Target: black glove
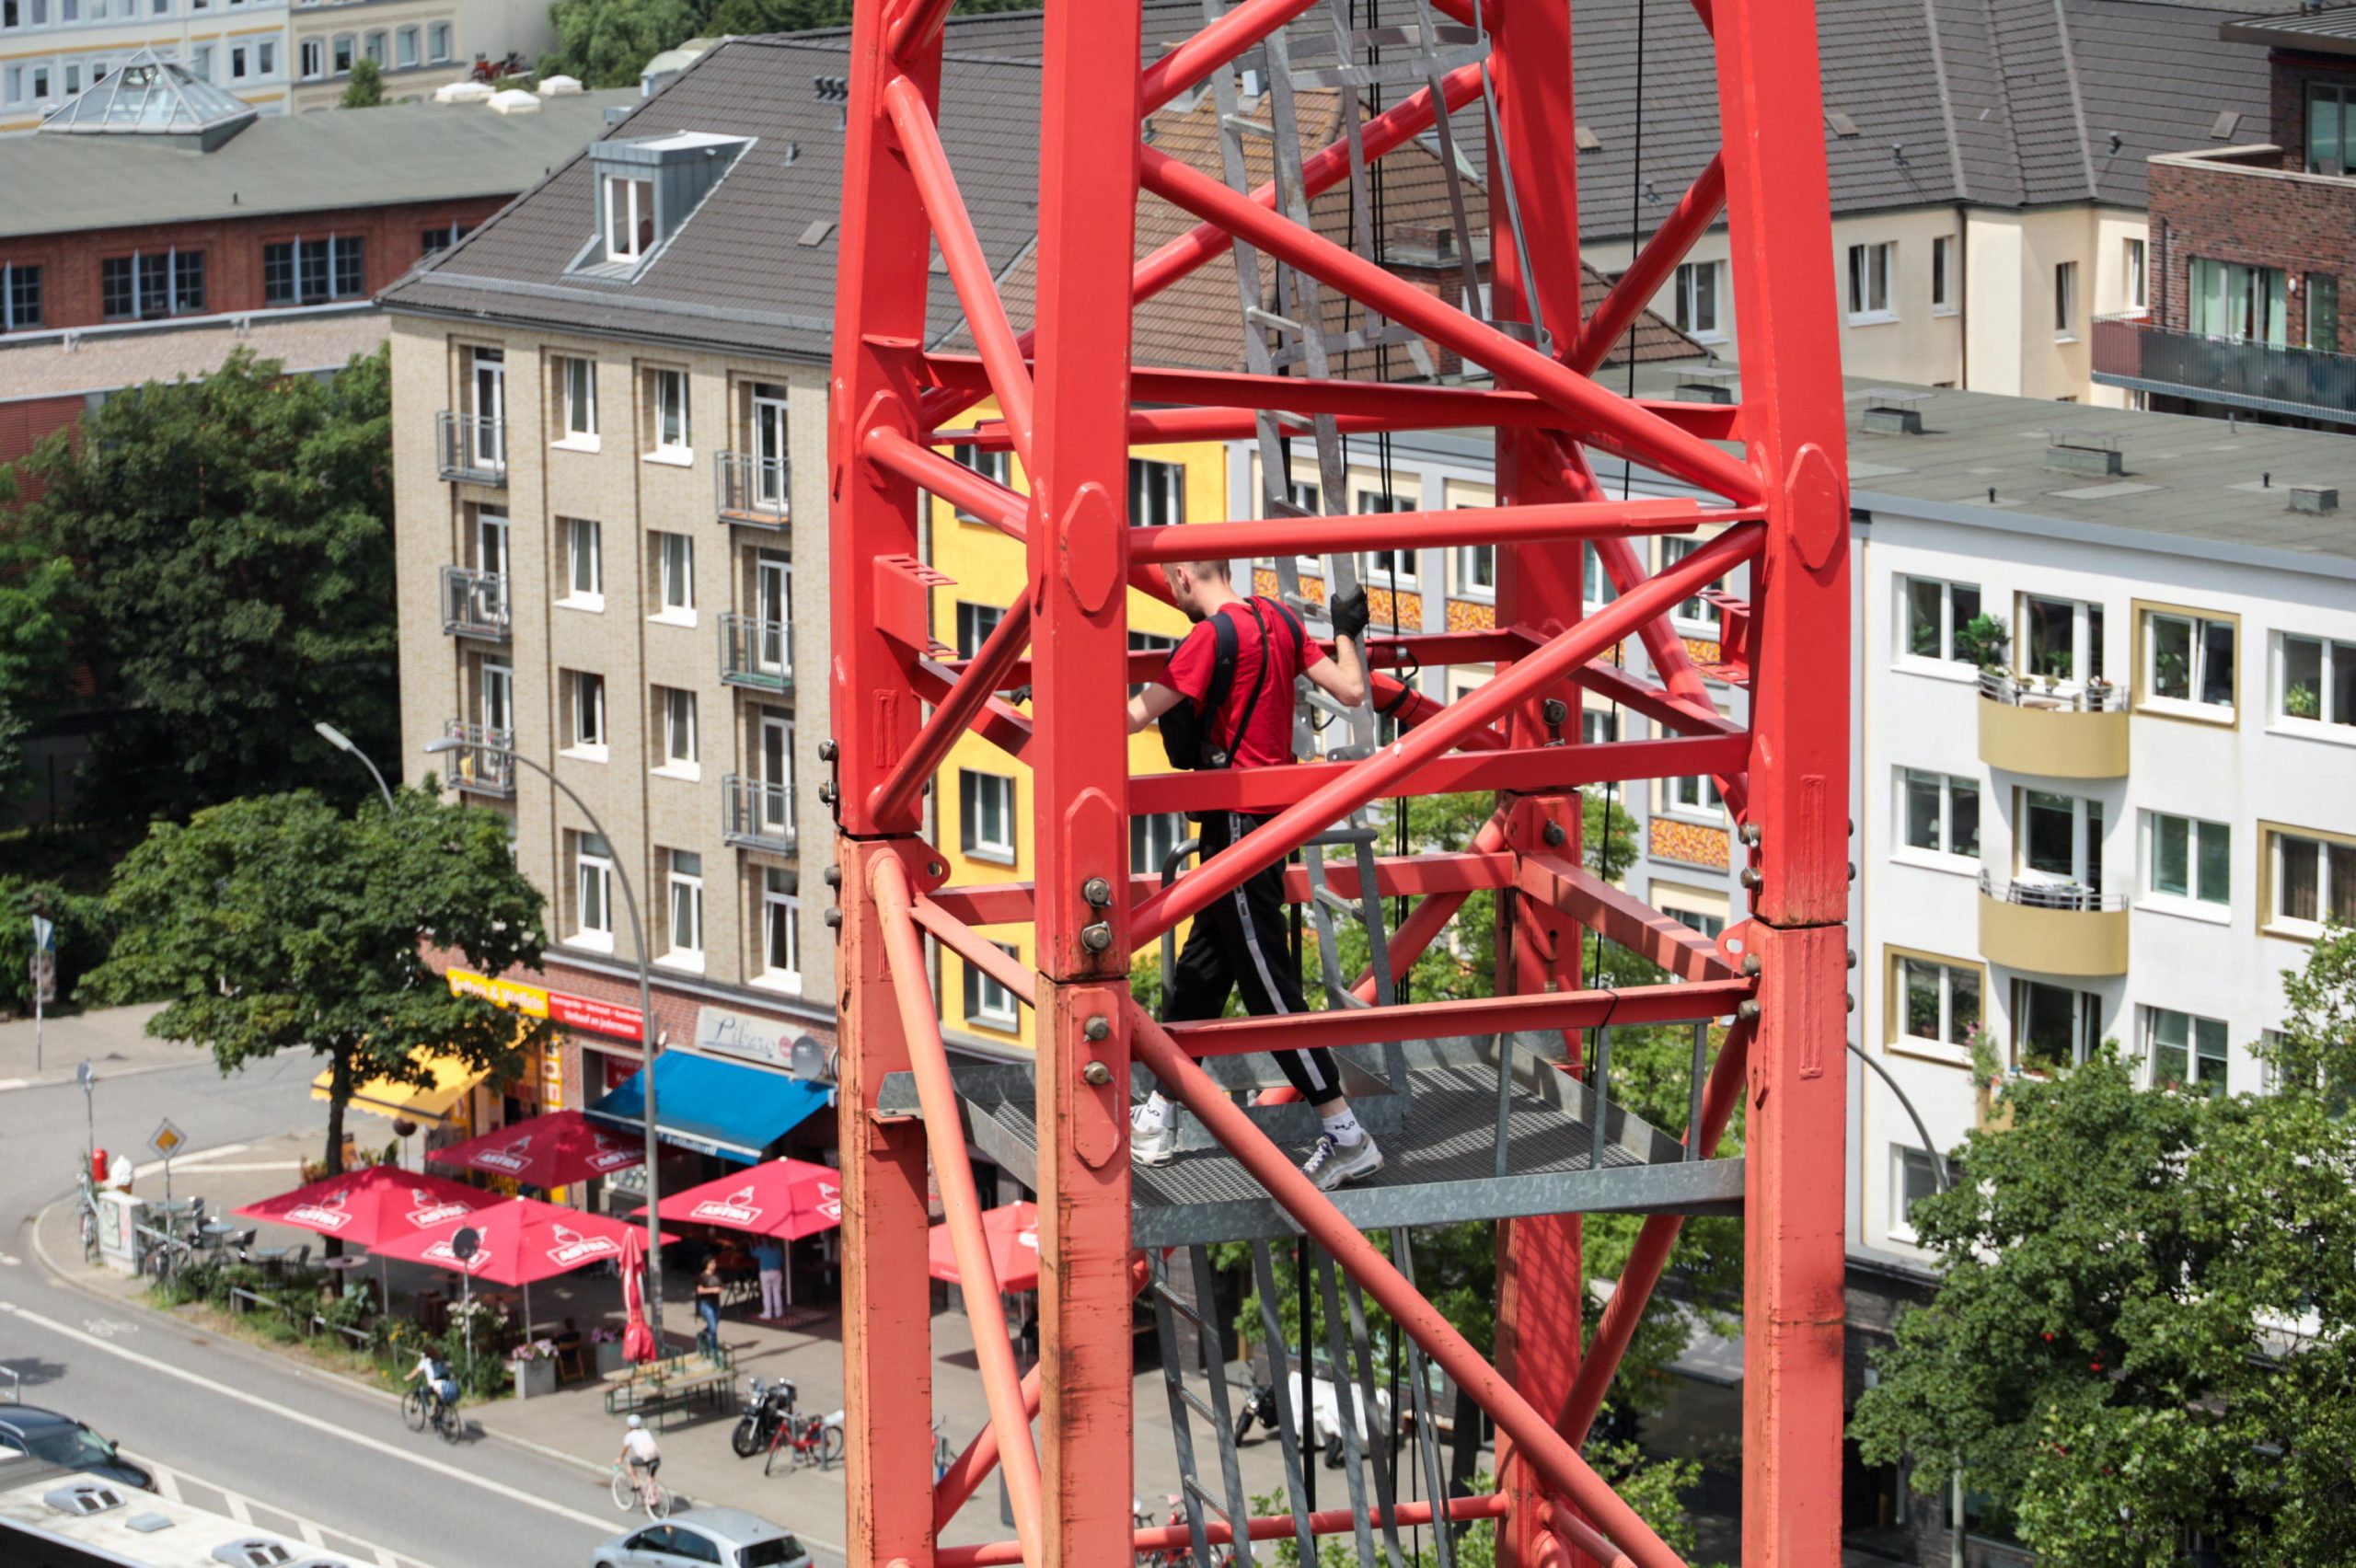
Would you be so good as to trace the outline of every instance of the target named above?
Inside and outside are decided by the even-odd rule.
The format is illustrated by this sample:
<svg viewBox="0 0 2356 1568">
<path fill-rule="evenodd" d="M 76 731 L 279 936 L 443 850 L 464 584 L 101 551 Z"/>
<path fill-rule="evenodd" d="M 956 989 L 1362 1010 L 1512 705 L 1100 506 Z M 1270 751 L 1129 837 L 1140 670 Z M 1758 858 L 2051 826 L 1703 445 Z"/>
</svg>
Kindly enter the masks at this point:
<svg viewBox="0 0 2356 1568">
<path fill-rule="evenodd" d="M 1370 617 L 1368 595 L 1362 586 L 1334 597 L 1329 604 L 1329 613 L 1335 637 L 1362 643 Z"/>
</svg>

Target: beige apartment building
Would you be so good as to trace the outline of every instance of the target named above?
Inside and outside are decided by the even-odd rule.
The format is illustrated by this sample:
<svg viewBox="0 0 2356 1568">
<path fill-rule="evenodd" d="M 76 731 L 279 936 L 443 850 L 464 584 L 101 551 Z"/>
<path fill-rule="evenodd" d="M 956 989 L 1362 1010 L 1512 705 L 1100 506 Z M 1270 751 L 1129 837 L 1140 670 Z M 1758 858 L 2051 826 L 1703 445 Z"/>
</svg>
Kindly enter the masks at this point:
<svg viewBox="0 0 2356 1568">
<path fill-rule="evenodd" d="M 513 52 L 527 63 L 557 42 L 547 5 L 540 0 L 309 0 L 289 9 L 290 48 L 289 98 L 294 112 L 333 108 L 341 101 L 354 62 L 372 58 L 382 71 L 387 98 L 396 102 L 425 98 L 443 86 L 468 78 L 479 57 L 499 63 Z"/>
</svg>

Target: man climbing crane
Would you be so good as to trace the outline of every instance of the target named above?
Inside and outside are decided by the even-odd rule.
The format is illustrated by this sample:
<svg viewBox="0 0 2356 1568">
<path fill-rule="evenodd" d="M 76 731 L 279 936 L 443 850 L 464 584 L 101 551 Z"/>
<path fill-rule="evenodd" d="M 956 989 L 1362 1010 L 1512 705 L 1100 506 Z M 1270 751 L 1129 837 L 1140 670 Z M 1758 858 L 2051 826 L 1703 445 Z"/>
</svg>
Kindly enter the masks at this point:
<svg viewBox="0 0 2356 1568">
<path fill-rule="evenodd" d="M 1235 593 L 1226 560 L 1166 565 L 1164 571 L 1175 605 L 1196 624 L 1168 660 L 1163 680 L 1147 684 L 1127 704 L 1131 734 L 1159 721 L 1171 762 L 1181 768 L 1213 770 L 1291 765 L 1296 676 L 1304 675 L 1345 707 L 1366 701 L 1366 667 L 1360 646 L 1370 617 L 1363 588 L 1338 597 L 1330 607 L 1335 634 L 1335 656 L 1307 637 L 1299 617 L 1280 602 Z M 1240 986 L 1246 1010 L 1256 1017 L 1308 1011 L 1286 935 L 1283 862 L 1256 872 L 1196 918 L 1166 990 L 1165 1023 L 1215 1019 L 1223 1013 L 1230 987 Z M 1284 1076 L 1320 1115 L 1323 1129 L 1301 1168 L 1322 1190 L 1364 1179 L 1381 1170 L 1382 1153 L 1351 1111 L 1330 1050 L 1315 1047 L 1274 1052 Z M 1171 1103 L 1157 1090 L 1132 1112 L 1132 1159 L 1148 1166 L 1166 1165 L 1177 1153 Z M 1205 863 L 1268 819 L 1241 812 L 1196 813 Z"/>
</svg>

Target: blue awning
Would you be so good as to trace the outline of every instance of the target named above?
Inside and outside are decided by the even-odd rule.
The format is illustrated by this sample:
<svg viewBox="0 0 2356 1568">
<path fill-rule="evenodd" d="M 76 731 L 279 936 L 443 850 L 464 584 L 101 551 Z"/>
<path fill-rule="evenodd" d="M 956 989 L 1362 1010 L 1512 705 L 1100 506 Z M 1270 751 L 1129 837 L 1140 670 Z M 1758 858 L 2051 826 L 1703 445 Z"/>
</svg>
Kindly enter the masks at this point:
<svg viewBox="0 0 2356 1568">
<path fill-rule="evenodd" d="M 769 1146 L 833 1100 L 831 1088 L 779 1072 L 671 1050 L 656 1057 L 657 1135 L 676 1145 L 743 1163 L 756 1163 Z M 633 1130 L 644 1126 L 643 1070 L 586 1109 L 590 1118 Z"/>
</svg>

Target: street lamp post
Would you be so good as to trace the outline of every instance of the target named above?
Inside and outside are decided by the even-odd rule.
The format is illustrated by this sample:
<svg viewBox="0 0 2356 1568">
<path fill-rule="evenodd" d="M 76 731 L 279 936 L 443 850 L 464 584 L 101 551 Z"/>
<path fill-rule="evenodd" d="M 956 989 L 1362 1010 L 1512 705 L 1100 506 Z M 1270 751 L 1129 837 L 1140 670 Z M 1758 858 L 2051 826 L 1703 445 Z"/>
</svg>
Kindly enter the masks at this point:
<svg viewBox="0 0 2356 1568">
<path fill-rule="evenodd" d="M 643 1126 L 650 1318 L 659 1351 L 663 1331 L 663 1307 L 659 1205 L 660 1197 L 655 1071 L 659 1043 L 652 1004 L 648 951 L 631 880 L 623 861 L 616 857 L 613 868 L 621 886 L 635 953 L 641 999 L 643 1103 Z M 548 767 L 509 747 L 445 736 L 429 743 L 423 749 L 429 756 L 466 749 L 494 754 L 528 767 L 544 777 L 580 811 L 593 831 L 609 843 L 613 841 L 586 802 Z"/>
<path fill-rule="evenodd" d="M 320 737 L 337 749 L 356 757 L 365 766 L 376 783 L 389 813 L 394 809 L 393 796 L 383 776 L 371 758 L 336 727 L 324 721 L 315 722 L 314 728 Z"/>
</svg>

